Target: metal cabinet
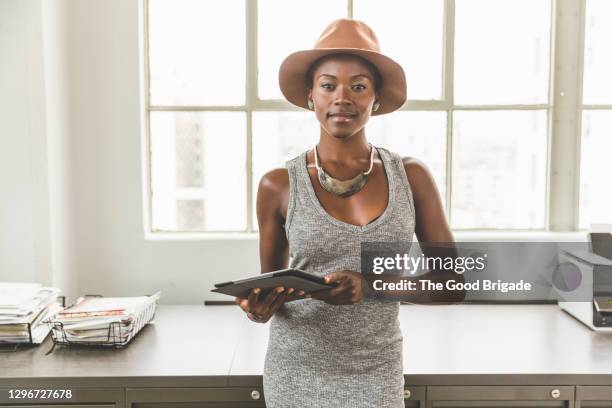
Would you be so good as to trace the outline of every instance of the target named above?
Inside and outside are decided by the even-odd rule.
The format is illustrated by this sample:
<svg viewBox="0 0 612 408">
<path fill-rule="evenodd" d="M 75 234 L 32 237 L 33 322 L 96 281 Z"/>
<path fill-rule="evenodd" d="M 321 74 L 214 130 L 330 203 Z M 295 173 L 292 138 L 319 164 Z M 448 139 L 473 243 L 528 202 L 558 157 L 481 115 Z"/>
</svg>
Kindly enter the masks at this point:
<svg viewBox="0 0 612 408">
<path fill-rule="evenodd" d="M 228 387 L 224 388 L 128 388 L 126 391 L 126 408 L 256 408 L 261 408 L 265 407 L 263 392 L 262 387 Z"/>
<path fill-rule="evenodd" d="M 229 387 L 226 388 L 127 388 L 126 393 L 126 408 L 230 408 L 265 407 L 263 391 L 260 387 Z M 417 387 L 407 386 L 404 391 L 405 403 L 406 408 L 426 408 L 426 386 Z"/>
<path fill-rule="evenodd" d="M 229 387 L 158 388 L 158 387 L 100 389 L 84 388 L 72 389 L 72 397 L 68 400 L 47 399 L 43 400 L 9 399 L 9 388 L 0 389 L 0 408 L 196 408 L 265 408 L 263 389 L 259 386 L 251 387 L 237 386 Z M 408 386 L 404 387 L 405 408 L 575 408 L 612 408 L 612 386 L 426 386 Z"/>
<path fill-rule="evenodd" d="M 607 408 L 612 407 L 612 386 L 576 386 L 576 408 L 596 408 L 605 407 Z"/>
<path fill-rule="evenodd" d="M 483 408 L 498 407 L 503 408 L 527 407 L 541 408 L 573 408 L 575 395 L 573 386 L 448 386 L 433 386 L 427 388 L 427 408 Z"/>
<path fill-rule="evenodd" d="M 0 408 L 124 408 L 124 388 L 77 388 L 67 387 L 64 381 L 58 380 L 55 380 L 43 386 L 33 381 L 30 385 L 26 382 L 18 387 L 8 388 L 0 388 Z M 49 394 L 56 390 L 69 390 L 70 390 L 69 397 L 59 398 L 48 398 Z M 14 398 L 17 396 L 27 395 L 22 390 L 32 391 L 39 390 L 38 394 L 42 398 Z"/>
</svg>

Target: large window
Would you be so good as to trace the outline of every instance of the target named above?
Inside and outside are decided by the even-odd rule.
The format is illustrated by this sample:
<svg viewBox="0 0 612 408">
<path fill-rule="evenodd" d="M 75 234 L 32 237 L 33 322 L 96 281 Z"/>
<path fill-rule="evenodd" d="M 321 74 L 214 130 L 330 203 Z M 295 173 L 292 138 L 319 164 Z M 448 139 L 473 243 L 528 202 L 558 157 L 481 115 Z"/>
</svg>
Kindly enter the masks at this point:
<svg viewBox="0 0 612 408">
<path fill-rule="evenodd" d="M 150 231 L 256 231 L 255 200 L 259 180 L 266 171 L 283 166 L 285 161 L 312 147 L 319 138 L 319 126 L 313 114 L 283 101 L 278 85 L 278 67 L 285 56 L 294 51 L 310 48 L 325 26 L 338 17 L 351 17 L 365 21 L 377 34 L 383 50 L 405 67 L 408 86 L 408 101 L 399 111 L 370 119 L 365 132 L 373 143 L 424 161 L 434 175 L 453 229 L 550 229 L 550 183 L 551 121 L 554 105 L 551 76 L 553 7 L 551 0 L 313 0 L 308 2 L 279 0 L 228 0 L 221 3 L 199 0 L 149 0 L 145 2 L 148 144 Z M 589 36 L 601 60 L 588 81 L 594 81 L 591 103 L 612 103 L 609 92 L 599 86 L 611 69 L 609 41 L 612 17 L 600 17 L 600 9 L 591 11 L 601 26 Z M 586 173 L 605 168 L 602 147 L 610 143 L 609 130 L 612 125 L 611 112 L 588 105 L 589 113 L 583 123 L 583 156 L 591 149 L 600 152 L 602 166 L 594 162 Z M 581 193 L 581 203 L 593 210 L 601 198 Z M 582 190 L 601 185 L 592 173 Z M 610 11 L 608 0 L 593 0 L 594 6 Z"/>
</svg>

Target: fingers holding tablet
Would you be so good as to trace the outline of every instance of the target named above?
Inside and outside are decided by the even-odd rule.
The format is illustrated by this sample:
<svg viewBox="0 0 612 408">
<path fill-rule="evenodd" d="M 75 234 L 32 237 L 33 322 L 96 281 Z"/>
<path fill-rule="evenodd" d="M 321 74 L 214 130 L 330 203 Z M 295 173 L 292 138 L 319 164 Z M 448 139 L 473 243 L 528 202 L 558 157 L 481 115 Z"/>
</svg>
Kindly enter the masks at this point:
<svg viewBox="0 0 612 408">
<path fill-rule="evenodd" d="M 250 291 L 248 298 L 236 298 L 235 302 L 246 312 L 248 317 L 253 321 L 261 323 L 266 323 L 294 291 L 292 288 L 286 290 L 282 287 L 277 287 L 272 290 L 267 291 L 263 294 L 260 288 L 255 288 Z"/>
</svg>

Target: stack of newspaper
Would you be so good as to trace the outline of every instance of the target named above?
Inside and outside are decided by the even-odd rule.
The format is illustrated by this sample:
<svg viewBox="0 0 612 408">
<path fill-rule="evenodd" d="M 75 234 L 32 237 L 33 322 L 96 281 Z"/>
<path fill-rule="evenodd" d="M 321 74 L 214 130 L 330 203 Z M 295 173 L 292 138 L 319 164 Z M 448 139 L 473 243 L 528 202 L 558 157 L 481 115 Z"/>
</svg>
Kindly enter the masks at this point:
<svg viewBox="0 0 612 408">
<path fill-rule="evenodd" d="M 161 296 L 161 291 L 151 296 L 127 297 L 97 297 L 87 296 L 78 298 L 74 304 L 58 313 L 50 323 L 54 331 L 54 340 L 59 343 L 82 343 L 111 344 L 119 345 L 127 343 L 139 330 L 153 318 L 157 299 Z"/>
<path fill-rule="evenodd" d="M 38 283 L 22 283 L 0 282 L 0 343 L 30 343 L 39 344 L 43 342 L 50 330 L 49 326 L 44 322 L 62 309 L 57 297 L 60 291 L 58 288 L 44 287 Z"/>
</svg>

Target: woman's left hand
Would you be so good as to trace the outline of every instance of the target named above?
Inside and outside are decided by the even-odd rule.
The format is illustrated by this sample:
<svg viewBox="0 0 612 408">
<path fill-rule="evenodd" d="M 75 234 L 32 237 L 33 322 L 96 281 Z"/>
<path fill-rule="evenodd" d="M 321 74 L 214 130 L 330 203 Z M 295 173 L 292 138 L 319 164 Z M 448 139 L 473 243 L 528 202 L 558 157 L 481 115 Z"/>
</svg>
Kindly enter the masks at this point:
<svg viewBox="0 0 612 408">
<path fill-rule="evenodd" d="M 357 304 L 361 302 L 362 297 L 364 280 L 362 274 L 354 271 L 345 270 L 330 273 L 324 277 L 325 282 L 330 283 L 337 282 L 334 288 L 317 291 L 311 293 L 310 298 L 321 300 L 329 304 L 338 305 L 346 305 Z"/>
</svg>

